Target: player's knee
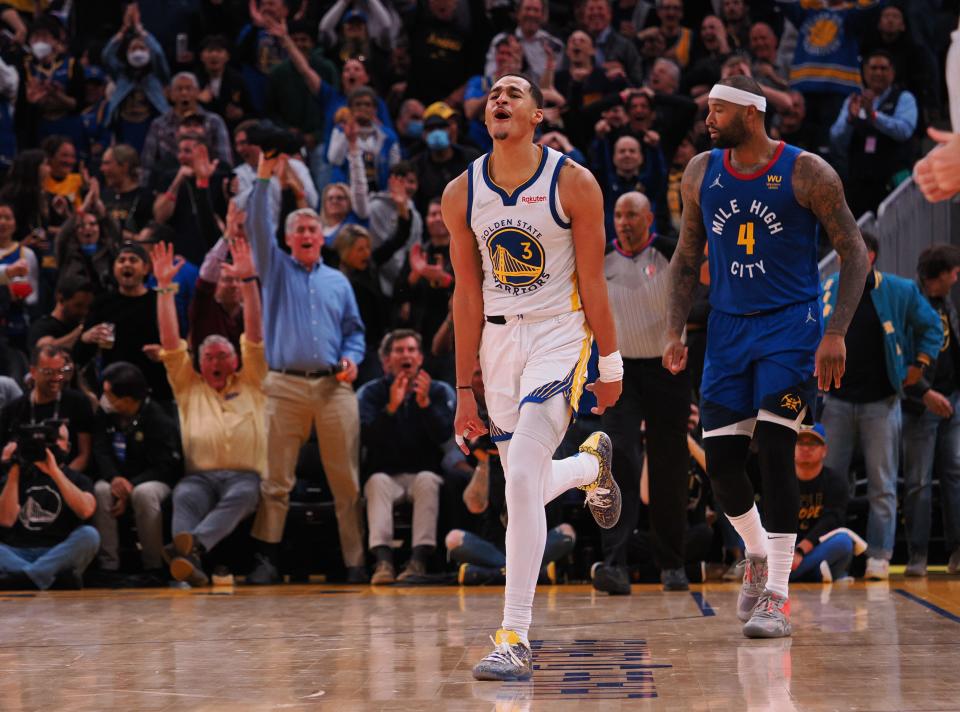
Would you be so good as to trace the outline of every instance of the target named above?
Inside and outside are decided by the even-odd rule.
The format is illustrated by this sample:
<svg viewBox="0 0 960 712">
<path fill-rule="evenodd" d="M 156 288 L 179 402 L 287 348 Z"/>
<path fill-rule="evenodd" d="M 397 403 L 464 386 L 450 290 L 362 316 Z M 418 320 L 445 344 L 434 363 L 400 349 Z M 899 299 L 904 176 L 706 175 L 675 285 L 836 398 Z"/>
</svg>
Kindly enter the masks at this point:
<svg viewBox="0 0 960 712">
<path fill-rule="evenodd" d="M 769 471 L 784 472 L 793 476 L 794 470 L 794 454 L 797 436 L 797 432 L 790 426 L 782 423 L 759 419 L 755 435 L 758 457 L 762 468 L 770 467 Z"/>
<path fill-rule="evenodd" d="M 459 529 L 449 531 L 445 538 L 445 546 L 448 552 L 452 552 L 462 546 L 464 539 L 464 531 Z"/>
<path fill-rule="evenodd" d="M 705 438 L 703 442 L 706 461 L 706 469 L 718 501 L 726 514 L 737 517 L 752 507 L 754 494 L 745 470 L 746 461 L 751 439 L 745 435 L 725 435 Z"/>
</svg>

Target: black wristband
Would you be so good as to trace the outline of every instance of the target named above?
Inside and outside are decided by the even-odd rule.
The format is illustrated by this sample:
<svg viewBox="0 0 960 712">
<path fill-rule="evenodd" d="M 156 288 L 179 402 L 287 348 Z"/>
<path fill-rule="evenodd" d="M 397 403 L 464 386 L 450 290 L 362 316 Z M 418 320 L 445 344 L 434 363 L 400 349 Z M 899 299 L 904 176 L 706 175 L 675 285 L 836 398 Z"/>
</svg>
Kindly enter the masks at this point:
<svg viewBox="0 0 960 712">
<path fill-rule="evenodd" d="M 472 386 L 466 385 L 457 385 L 455 389 L 459 390 L 463 389 L 472 390 Z"/>
<path fill-rule="evenodd" d="M 241 282 L 246 283 L 254 282 L 258 279 L 258 275 L 254 275 L 241 279 Z"/>
</svg>

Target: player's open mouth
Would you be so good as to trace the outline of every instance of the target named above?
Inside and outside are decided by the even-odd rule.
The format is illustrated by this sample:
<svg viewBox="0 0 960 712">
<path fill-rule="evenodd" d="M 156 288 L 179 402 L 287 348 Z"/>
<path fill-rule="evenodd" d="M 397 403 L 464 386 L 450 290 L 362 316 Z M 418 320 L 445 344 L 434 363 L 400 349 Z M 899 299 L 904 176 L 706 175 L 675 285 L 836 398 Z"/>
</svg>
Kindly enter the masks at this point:
<svg viewBox="0 0 960 712">
<path fill-rule="evenodd" d="M 509 120 L 511 117 L 510 113 L 504 109 L 496 109 L 493 114 L 495 120 Z"/>
<path fill-rule="evenodd" d="M 412 371 L 414 367 L 414 366 L 413 362 L 402 362 L 400 365 L 401 370 L 406 371 Z"/>
<path fill-rule="evenodd" d="M 311 241 L 305 241 L 301 243 L 301 248 L 305 250 L 307 250 L 312 249 L 314 245 Z"/>
<path fill-rule="evenodd" d="M 126 270 L 121 270 L 121 277 L 125 279 L 129 279 L 133 278 L 134 274 L 132 270 L 128 270 L 124 269 Z"/>
</svg>

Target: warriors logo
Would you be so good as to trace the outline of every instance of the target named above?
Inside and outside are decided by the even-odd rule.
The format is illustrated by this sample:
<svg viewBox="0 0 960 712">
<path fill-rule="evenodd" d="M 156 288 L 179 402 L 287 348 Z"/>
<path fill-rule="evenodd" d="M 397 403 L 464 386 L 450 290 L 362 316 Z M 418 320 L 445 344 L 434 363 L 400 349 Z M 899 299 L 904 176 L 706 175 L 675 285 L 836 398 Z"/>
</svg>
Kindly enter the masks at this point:
<svg viewBox="0 0 960 712">
<path fill-rule="evenodd" d="M 509 287 L 524 287 L 532 284 L 543 276 L 545 259 L 544 251 L 540 242 L 529 233 L 517 227 L 504 227 L 491 235 L 487 242 L 494 278 L 499 284 Z"/>
</svg>

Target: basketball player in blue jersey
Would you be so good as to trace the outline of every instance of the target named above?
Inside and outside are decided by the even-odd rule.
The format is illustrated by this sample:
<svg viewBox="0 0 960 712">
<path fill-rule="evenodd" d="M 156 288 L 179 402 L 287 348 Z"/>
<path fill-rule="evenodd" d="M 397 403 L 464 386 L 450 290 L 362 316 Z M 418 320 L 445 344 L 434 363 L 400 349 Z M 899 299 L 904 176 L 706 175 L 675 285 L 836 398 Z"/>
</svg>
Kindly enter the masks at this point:
<svg viewBox="0 0 960 712">
<path fill-rule="evenodd" d="M 453 303 L 458 398 L 454 429 L 459 442 L 486 433 L 470 384 L 478 357 L 482 371 L 491 437 L 497 444 L 504 465 L 507 509 L 505 606 L 501 627 L 493 638 L 495 649 L 474 667 L 474 677 L 481 680 L 523 680 L 532 676 L 532 656 L 528 638 L 535 589 L 547 532 L 544 505 L 573 486 L 586 490 L 586 501 L 600 527 L 612 528 L 620 516 L 620 493 L 611 473 L 612 442 L 604 433 L 592 433 L 575 457 L 552 461 L 583 390 L 592 340 L 597 339 L 600 357 L 598 381 L 585 387 L 597 396 L 596 414 L 615 404 L 620 394 L 623 369 L 605 285 L 603 266 L 605 241 L 601 190 L 590 173 L 556 151 L 533 143 L 533 134 L 543 115 L 543 98 L 539 88 L 523 75 L 507 74 L 493 85 L 486 100 L 485 122 L 494 144 L 493 151 L 479 158 L 446 187 L 442 200 L 443 217 L 452 237 L 450 251 L 456 279 Z"/>
<path fill-rule="evenodd" d="M 712 313 L 708 324 L 706 360 L 703 373 L 701 414 L 707 470 L 720 505 L 746 545 L 747 564 L 737 608 L 745 636 L 773 638 L 791 635 L 788 581 L 794 554 L 800 497 L 792 457 L 800 424 L 813 420 L 817 388 L 838 387 L 845 368 L 844 336 L 859 302 L 868 268 L 865 246 L 835 170 L 819 157 L 768 137 L 764 127 L 765 98 L 753 78 L 738 76 L 722 80 L 709 93 L 706 125 L 716 149 L 697 155 L 686 168 L 682 180 L 683 215 L 679 242 L 671 266 L 672 284 L 663 365 L 675 374 L 685 368 L 687 355 L 682 336 L 693 298 L 705 244 L 708 248 Z M 822 333 L 817 256 L 818 222 L 842 259 L 836 308 L 826 333 Z M 751 438 L 756 439 L 762 483 L 764 519 L 762 523 L 744 467 Z"/>
</svg>

